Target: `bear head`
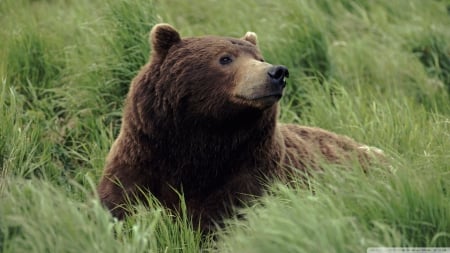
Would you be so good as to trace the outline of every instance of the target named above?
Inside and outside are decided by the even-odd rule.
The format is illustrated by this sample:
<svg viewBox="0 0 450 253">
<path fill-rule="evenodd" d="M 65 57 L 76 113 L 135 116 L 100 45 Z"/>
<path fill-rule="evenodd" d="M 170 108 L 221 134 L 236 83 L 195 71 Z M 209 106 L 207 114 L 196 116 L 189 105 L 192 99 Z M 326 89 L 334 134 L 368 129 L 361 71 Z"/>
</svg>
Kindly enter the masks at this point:
<svg viewBox="0 0 450 253">
<path fill-rule="evenodd" d="M 223 120 L 243 119 L 270 109 L 274 109 L 282 95 L 289 73 L 286 67 L 279 65 L 271 65 L 265 61 L 258 48 L 256 33 L 248 32 L 240 39 L 224 37 L 212 36 L 181 38 L 180 34 L 171 26 L 167 24 L 159 24 L 154 26 L 150 34 L 150 42 L 152 46 L 152 53 L 148 73 L 154 95 L 152 108 L 159 108 L 166 113 L 172 111 L 178 119 L 188 117 L 192 120 L 206 119 L 211 122 Z"/>
</svg>

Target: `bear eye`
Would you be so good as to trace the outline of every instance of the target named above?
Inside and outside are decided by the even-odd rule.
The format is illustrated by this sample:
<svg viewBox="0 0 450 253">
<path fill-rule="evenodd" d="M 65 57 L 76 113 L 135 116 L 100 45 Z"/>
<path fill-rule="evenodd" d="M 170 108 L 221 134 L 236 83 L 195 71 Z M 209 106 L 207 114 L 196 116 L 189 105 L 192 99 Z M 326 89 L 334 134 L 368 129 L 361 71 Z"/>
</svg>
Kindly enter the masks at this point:
<svg viewBox="0 0 450 253">
<path fill-rule="evenodd" d="M 221 57 L 219 61 L 221 65 L 225 65 L 229 64 L 233 61 L 231 57 L 229 56 L 224 56 L 222 57 Z"/>
</svg>

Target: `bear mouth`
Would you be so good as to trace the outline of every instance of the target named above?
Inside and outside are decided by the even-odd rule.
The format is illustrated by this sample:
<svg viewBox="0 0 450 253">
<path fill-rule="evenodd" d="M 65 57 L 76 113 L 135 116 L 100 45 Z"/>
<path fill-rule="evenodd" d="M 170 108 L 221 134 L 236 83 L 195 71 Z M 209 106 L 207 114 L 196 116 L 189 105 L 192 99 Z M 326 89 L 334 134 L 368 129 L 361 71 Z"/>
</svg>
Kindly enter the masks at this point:
<svg viewBox="0 0 450 253">
<path fill-rule="evenodd" d="M 252 100 L 256 101 L 261 100 L 275 100 L 277 101 L 281 99 L 282 95 L 281 93 L 275 93 L 271 94 L 259 96 L 256 96 L 247 98 L 248 100 Z"/>
<path fill-rule="evenodd" d="M 273 100 L 277 101 L 281 99 L 282 95 L 283 94 L 270 94 L 272 95 L 267 95 L 259 97 L 256 97 L 251 100 Z"/>
<path fill-rule="evenodd" d="M 243 96 L 238 96 L 239 99 L 242 100 L 246 101 L 248 103 L 257 105 L 257 107 L 268 107 L 276 103 L 281 99 L 282 95 L 281 93 L 275 93 L 271 94 L 258 96 L 253 96 L 249 97 Z"/>
</svg>

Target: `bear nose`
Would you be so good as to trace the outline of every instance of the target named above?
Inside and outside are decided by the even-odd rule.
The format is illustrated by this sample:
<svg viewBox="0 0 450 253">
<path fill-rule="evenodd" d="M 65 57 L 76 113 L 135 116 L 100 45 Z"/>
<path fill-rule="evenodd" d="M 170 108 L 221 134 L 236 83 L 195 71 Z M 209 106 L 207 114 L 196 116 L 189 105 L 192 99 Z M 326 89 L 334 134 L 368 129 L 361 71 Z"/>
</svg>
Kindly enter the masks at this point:
<svg viewBox="0 0 450 253">
<path fill-rule="evenodd" d="M 277 66 L 273 66 L 268 70 L 268 74 L 272 83 L 280 86 L 281 86 L 283 89 L 286 84 L 286 80 L 285 79 L 289 77 L 289 72 L 286 66 L 278 65 Z"/>
</svg>

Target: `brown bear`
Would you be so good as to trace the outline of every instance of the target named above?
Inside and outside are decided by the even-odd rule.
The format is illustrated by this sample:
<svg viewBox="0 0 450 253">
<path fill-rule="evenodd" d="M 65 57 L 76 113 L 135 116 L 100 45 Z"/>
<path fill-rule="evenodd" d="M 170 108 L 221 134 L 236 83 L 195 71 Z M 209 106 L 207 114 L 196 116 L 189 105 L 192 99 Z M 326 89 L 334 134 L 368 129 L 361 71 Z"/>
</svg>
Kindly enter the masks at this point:
<svg viewBox="0 0 450 253">
<path fill-rule="evenodd" d="M 232 214 L 233 207 L 245 203 L 250 197 L 262 195 L 268 182 L 275 179 L 286 180 L 294 167 L 296 171 L 320 170 L 322 162 L 343 164 L 355 160 L 365 164 L 371 156 L 366 147 L 347 137 L 341 136 L 321 129 L 277 122 L 279 103 L 289 73 L 287 67 L 266 63 L 258 48 L 256 34 L 249 32 L 241 39 L 212 36 L 181 38 L 178 32 L 169 24 L 158 24 L 151 30 L 150 37 L 152 51 L 150 60 L 133 80 L 125 104 L 121 130 L 110 151 L 98 190 L 102 202 L 116 217 L 121 218 L 127 213 L 123 205 L 128 201 L 145 198 L 145 193 L 152 193 L 166 208 L 178 210 L 180 201 L 178 193 L 183 193 L 189 216 L 201 224 L 203 230 L 209 230 L 213 224 Z"/>
</svg>

